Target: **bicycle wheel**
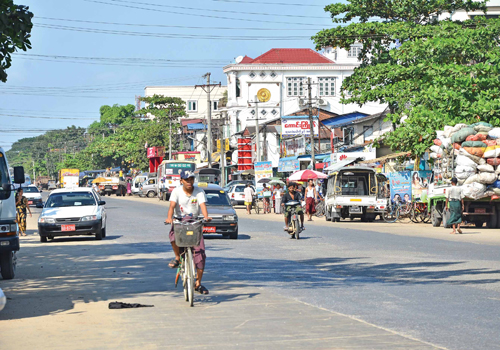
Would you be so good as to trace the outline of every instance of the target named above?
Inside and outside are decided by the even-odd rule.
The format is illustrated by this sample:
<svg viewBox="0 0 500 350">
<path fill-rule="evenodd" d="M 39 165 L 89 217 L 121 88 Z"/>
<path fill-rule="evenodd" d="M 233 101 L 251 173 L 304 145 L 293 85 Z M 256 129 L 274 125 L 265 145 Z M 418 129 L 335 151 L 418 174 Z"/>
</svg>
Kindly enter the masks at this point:
<svg viewBox="0 0 500 350">
<path fill-rule="evenodd" d="M 412 207 L 410 213 L 410 220 L 415 223 L 418 223 L 419 221 L 419 216 L 420 214 L 415 207 Z"/>
<path fill-rule="evenodd" d="M 255 203 L 255 209 L 254 207 L 256 214 L 258 214 L 260 213 L 260 209 L 259 202 L 257 199 Z"/>
<path fill-rule="evenodd" d="M 384 221 L 385 221 L 389 223 L 393 223 L 397 221 L 399 217 L 399 211 L 396 205 L 391 205 L 387 207 L 386 211 L 384 211 L 383 216 L 382 214 Z"/>
<path fill-rule="evenodd" d="M 297 240 L 299 239 L 300 231 L 299 221 L 298 218 L 296 218 L 292 221 L 294 221 L 294 229 L 295 239 Z"/>
<path fill-rule="evenodd" d="M 323 216 L 325 211 L 324 202 L 322 202 L 322 201 L 318 203 L 315 208 L 316 211 L 315 216 L 317 217 L 321 217 Z"/>
<path fill-rule="evenodd" d="M 183 289 L 185 300 L 186 301 L 188 301 L 188 295 L 187 282 L 188 284 L 187 275 L 186 257 L 185 255 L 183 259 L 181 256 L 181 272 Z"/>
<path fill-rule="evenodd" d="M 186 268 L 187 272 L 187 295 L 188 297 L 186 301 L 188 301 L 190 306 L 193 307 L 194 297 L 195 274 L 194 270 L 195 268 L 191 248 L 187 248 L 187 264 Z"/>
</svg>

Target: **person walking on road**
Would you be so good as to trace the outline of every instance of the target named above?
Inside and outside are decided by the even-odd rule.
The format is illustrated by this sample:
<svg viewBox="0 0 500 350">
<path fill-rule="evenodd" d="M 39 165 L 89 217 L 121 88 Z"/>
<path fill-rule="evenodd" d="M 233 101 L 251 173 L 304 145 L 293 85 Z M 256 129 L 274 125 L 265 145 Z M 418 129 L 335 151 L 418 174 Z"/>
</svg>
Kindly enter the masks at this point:
<svg viewBox="0 0 500 350">
<path fill-rule="evenodd" d="M 309 216 L 308 221 L 314 221 L 312 220 L 312 216 L 316 211 L 315 206 L 318 199 L 318 194 L 315 188 L 314 183 L 312 179 L 311 178 L 308 182 L 308 186 L 305 190 L 306 204 L 306 212 L 308 216 Z"/>
<path fill-rule="evenodd" d="M 281 214 L 281 198 L 283 194 L 283 189 L 282 189 L 280 184 L 277 184 L 275 190 L 274 189 L 275 201 L 275 214 Z"/>
<path fill-rule="evenodd" d="M 179 267 L 181 251 L 175 242 L 175 237 L 173 220 L 174 210 L 176 217 L 186 218 L 190 216 L 195 219 L 199 217 L 200 210 L 205 220 L 208 222 L 212 220 L 208 215 L 205 192 L 201 189 L 194 186 L 195 175 L 192 171 L 183 170 L 180 175 L 182 185 L 173 190 L 170 197 L 170 205 L 167 219 L 164 221 L 172 226 L 169 234 L 169 238 L 175 255 L 175 258 L 169 263 L 169 267 L 175 268 Z M 206 260 L 205 247 L 203 235 L 199 246 L 193 247 L 194 255 L 193 259 L 197 270 L 197 279 L 195 285 L 195 291 L 201 294 L 209 294 L 209 292 L 201 283 Z"/>
<path fill-rule="evenodd" d="M 461 186 L 457 186 L 458 180 L 454 176 L 451 181 L 452 186 L 451 189 L 446 192 L 446 203 L 445 207 L 450 213 L 450 217 L 448 223 L 452 226 L 453 230 L 450 234 L 462 233 L 460 226 L 462 222 L 462 215 L 464 208 L 464 203 L 463 199 L 464 197 Z"/>
<path fill-rule="evenodd" d="M 26 231 L 27 225 L 26 221 L 27 219 L 26 215 L 28 210 L 30 217 L 32 217 L 32 214 L 29 206 L 27 198 L 23 195 L 23 189 L 19 187 L 16 197 L 17 222 L 19 226 L 20 235 L 22 236 L 26 236 Z"/>
<path fill-rule="evenodd" d="M 255 194 L 255 192 L 251 186 L 250 183 L 247 183 L 246 187 L 244 190 L 245 204 L 247 211 L 248 214 L 251 215 L 251 210 L 253 201 L 253 197 Z"/>
</svg>

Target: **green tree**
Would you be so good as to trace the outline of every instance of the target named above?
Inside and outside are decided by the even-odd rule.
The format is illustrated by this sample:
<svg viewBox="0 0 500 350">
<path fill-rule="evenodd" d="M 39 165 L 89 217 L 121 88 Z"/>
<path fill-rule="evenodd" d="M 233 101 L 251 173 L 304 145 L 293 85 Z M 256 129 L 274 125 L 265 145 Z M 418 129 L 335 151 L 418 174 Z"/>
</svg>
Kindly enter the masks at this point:
<svg viewBox="0 0 500 350">
<path fill-rule="evenodd" d="M 33 24 L 32 23 L 33 13 L 29 12 L 29 7 L 21 5 L 15 5 L 13 0 L 0 0 L 0 81 L 5 82 L 7 81 L 7 75 L 6 70 L 11 66 L 12 60 L 11 54 L 15 52 L 18 48 L 24 51 L 31 48 L 30 35 Z"/>
<path fill-rule="evenodd" d="M 348 49 L 355 44 L 363 46 L 359 57 L 363 62 L 342 85 L 342 102 L 362 104 L 373 101 L 388 104 L 390 111 L 388 118 L 397 126 L 396 130 L 385 137 L 384 142 L 394 150 L 409 151 L 420 156 L 432 143 L 436 130 L 449 123 L 486 121 L 500 126 L 500 75 L 500 20 L 480 16 L 463 22 L 446 19 L 438 21 L 436 16 L 458 10 L 486 12 L 486 1 L 420 0 L 351 0 L 346 4 L 332 4 L 325 8 L 331 15 L 335 23 L 349 24 L 320 31 L 313 37 L 317 50 L 328 46 Z"/>
</svg>

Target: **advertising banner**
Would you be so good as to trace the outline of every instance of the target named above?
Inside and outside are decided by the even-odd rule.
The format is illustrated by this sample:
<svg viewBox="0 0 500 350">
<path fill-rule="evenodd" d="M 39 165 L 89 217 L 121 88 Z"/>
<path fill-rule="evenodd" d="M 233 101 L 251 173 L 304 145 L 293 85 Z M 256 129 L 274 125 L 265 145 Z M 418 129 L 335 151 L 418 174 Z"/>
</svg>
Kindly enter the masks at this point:
<svg viewBox="0 0 500 350">
<path fill-rule="evenodd" d="M 281 160 L 279 161 L 278 172 L 295 172 L 299 170 L 300 170 L 300 161 L 297 159 L 293 160 Z"/>
<path fill-rule="evenodd" d="M 371 160 L 376 158 L 376 151 L 374 148 L 373 150 L 366 152 L 353 152 L 333 153 L 331 157 L 331 159 L 335 159 L 337 163 L 338 162 L 345 160 L 349 158 L 351 159 L 354 158 L 361 158 L 364 160 Z"/>
<path fill-rule="evenodd" d="M 430 183 L 432 175 L 432 171 L 413 171 L 412 174 L 411 186 L 412 188 L 412 196 L 413 200 L 418 202 L 427 200 L 427 193 L 428 187 Z"/>
<path fill-rule="evenodd" d="M 298 137 L 300 138 L 288 139 L 283 139 L 284 155 L 286 157 L 305 155 L 306 153 L 306 144 L 305 137 Z"/>
<path fill-rule="evenodd" d="M 258 191 L 262 190 L 263 186 L 263 184 L 258 181 L 264 178 L 271 178 L 273 174 L 272 166 L 272 162 L 271 161 L 267 161 L 265 162 L 256 162 L 254 163 L 255 175 L 255 180 L 257 188 L 257 192 Z"/>
<path fill-rule="evenodd" d="M 299 135 L 310 136 L 310 127 L 309 118 L 307 117 L 296 118 L 283 116 L 282 119 L 282 136 L 292 136 Z M 313 117 L 313 131 L 315 136 L 319 136 L 319 123 L 317 115 L 316 117 Z"/>
<path fill-rule="evenodd" d="M 412 176 L 411 171 L 403 171 L 399 172 L 389 173 L 391 200 L 393 203 L 396 199 L 401 202 L 411 202 L 412 189 L 411 178 Z"/>
</svg>

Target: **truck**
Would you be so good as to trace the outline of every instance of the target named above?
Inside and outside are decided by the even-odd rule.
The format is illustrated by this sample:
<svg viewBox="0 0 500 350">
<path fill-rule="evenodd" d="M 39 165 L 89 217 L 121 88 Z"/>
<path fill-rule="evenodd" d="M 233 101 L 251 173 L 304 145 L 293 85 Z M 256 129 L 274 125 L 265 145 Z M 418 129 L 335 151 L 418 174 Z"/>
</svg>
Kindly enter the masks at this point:
<svg viewBox="0 0 500 350">
<path fill-rule="evenodd" d="M 79 187 L 79 170 L 77 169 L 61 169 L 58 176 L 59 184 L 60 188 L 70 188 Z"/>
<path fill-rule="evenodd" d="M 126 182 L 121 179 L 121 178 L 117 176 L 111 177 L 104 177 L 105 181 L 99 183 L 99 191 L 102 196 L 116 194 L 116 196 L 125 196 L 127 192 Z"/>
<path fill-rule="evenodd" d="M 46 190 L 48 189 L 48 183 L 50 179 L 50 177 L 48 176 L 39 176 L 36 178 L 36 182 L 39 188 Z"/>
<path fill-rule="evenodd" d="M 383 174 L 377 173 L 375 169 L 367 167 L 357 166 L 343 167 L 330 174 L 327 183 L 327 190 L 325 198 L 325 217 L 327 221 L 339 222 L 342 219 L 350 219 L 359 218 L 365 222 L 371 222 L 375 220 L 378 215 L 382 216 L 388 205 L 388 198 L 386 198 L 384 189 L 387 179 Z"/>
<path fill-rule="evenodd" d="M 20 185 L 25 182 L 25 176 L 23 167 L 14 167 L 12 171 L 13 182 L 9 174 L 9 169 L 6 155 L 3 149 L 0 147 L 0 273 L 4 279 L 11 279 L 15 277 L 16 263 L 16 252 L 20 249 L 16 210 L 14 184 Z"/>
</svg>

